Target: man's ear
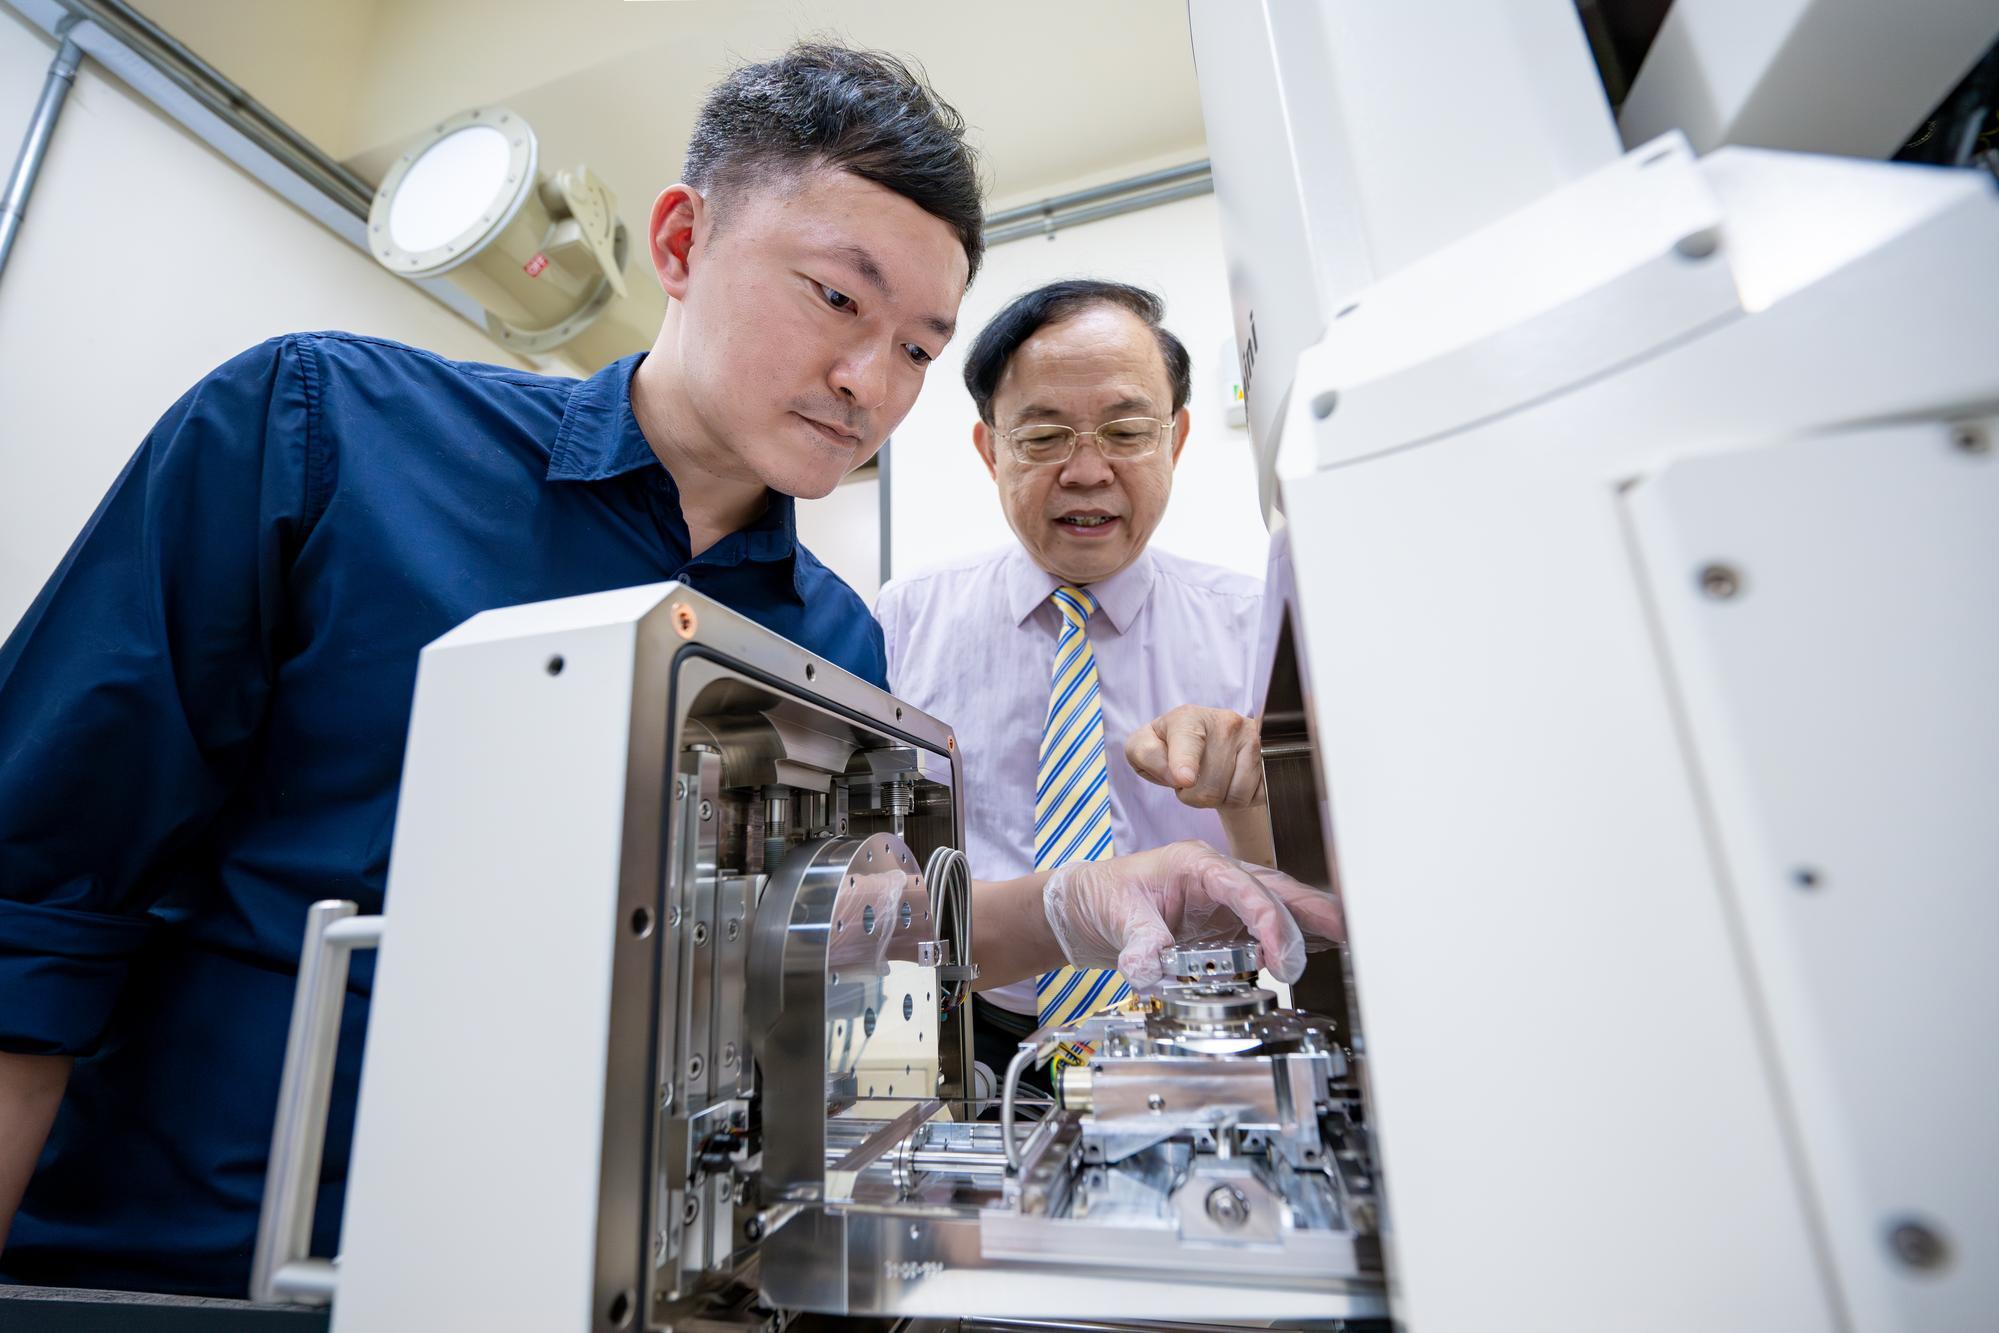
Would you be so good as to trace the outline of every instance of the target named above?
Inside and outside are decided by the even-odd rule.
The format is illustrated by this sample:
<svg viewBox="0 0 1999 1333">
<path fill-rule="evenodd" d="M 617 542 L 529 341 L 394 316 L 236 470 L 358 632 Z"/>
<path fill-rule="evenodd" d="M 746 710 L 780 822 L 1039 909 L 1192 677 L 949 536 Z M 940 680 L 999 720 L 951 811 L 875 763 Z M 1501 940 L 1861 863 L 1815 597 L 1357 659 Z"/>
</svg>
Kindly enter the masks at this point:
<svg viewBox="0 0 1999 1333">
<path fill-rule="evenodd" d="M 1176 466 L 1189 434 L 1191 425 L 1191 417 L 1189 409 L 1182 407 L 1175 415 L 1173 426 L 1173 440 L 1171 452 L 1172 463 Z"/>
<path fill-rule="evenodd" d="M 997 479 L 995 452 L 995 432 L 982 420 L 974 424 L 972 435 L 974 445 L 990 475 Z"/>
<path fill-rule="evenodd" d="M 684 299 L 688 287 L 696 233 L 705 221 L 707 205 L 699 191 L 684 183 L 676 183 L 661 193 L 652 207 L 649 230 L 650 253 L 658 280 L 669 299 Z"/>
</svg>

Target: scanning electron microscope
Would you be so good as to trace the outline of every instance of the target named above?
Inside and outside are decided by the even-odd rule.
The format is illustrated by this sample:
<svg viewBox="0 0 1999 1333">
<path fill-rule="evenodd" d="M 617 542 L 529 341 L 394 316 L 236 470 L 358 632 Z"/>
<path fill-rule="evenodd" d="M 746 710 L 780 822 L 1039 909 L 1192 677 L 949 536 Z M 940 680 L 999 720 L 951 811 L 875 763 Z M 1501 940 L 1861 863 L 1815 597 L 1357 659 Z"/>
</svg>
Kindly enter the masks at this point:
<svg viewBox="0 0 1999 1333">
<path fill-rule="evenodd" d="M 307 1256 L 323 1094 L 346 951 L 372 932 L 336 903 L 314 909 L 256 1274 L 266 1296 L 334 1296 L 334 1329 L 778 1329 L 796 1315 L 1038 1319 L 1320 1321 L 1382 1315 L 1381 1200 L 1362 1095 L 1357 1036 L 1343 1018 L 1282 1008 L 1257 982 L 1256 946 L 1224 943 L 1169 950 L 1171 981 L 1145 1003 L 1038 1033 L 983 1098 L 968 1065 L 968 997 L 977 959 L 962 842 L 966 788 L 949 728 L 677 583 L 486 612 L 424 650 L 404 781 L 339 1268 Z M 1031 1107 L 1016 1087 L 1022 1068 L 1052 1042 L 1088 1042 L 1095 1054 L 1062 1084 L 1059 1105 Z"/>
<path fill-rule="evenodd" d="M 1430 0 L 1425 5 L 1193 0 L 1190 12 L 1257 469 L 1273 537 L 1264 641 L 1263 757 L 1279 868 L 1342 897 L 1350 944 L 1313 960 L 1288 1007 L 1254 984 L 1255 954 L 1230 944 L 1174 950 L 1160 995 L 1033 1038 L 997 1088 L 976 1082 L 965 1001 L 977 960 L 962 835 L 969 796 L 951 729 L 676 584 L 483 613 L 423 653 L 383 920 L 321 904 L 308 932 L 255 1270 L 260 1298 L 332 1302 L 334 1329 L 704 1330 L 783 1327 L 1396 1326 L 1421 1330 L 1948 1330 L 1986 1328 L 1999 1304 L 1999 968 L 1999 842 L 1991 828 L 1999 777 L 1999 197 L 1986 173 L 1882 162 L 1999 33 L 1989 4 L 1675 0 L 1615 120 L 1570 0 Z M 345 957 L 381 944 L 339 1263 L 306 1253 Z M 1063 1039 L 1093 1048 L 1050 1106 L 1017 1095 L 1019 1063 Z"/>
</svg>

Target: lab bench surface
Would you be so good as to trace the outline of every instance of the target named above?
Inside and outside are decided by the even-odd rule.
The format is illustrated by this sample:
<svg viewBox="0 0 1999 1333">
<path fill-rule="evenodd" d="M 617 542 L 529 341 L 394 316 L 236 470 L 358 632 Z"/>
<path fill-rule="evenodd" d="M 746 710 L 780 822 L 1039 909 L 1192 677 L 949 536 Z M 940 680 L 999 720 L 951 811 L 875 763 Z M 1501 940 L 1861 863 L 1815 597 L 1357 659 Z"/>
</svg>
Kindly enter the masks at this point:
<svg viewBox="0 0 1999 1333">
<path fill-rule="evenodd" d="M 328 1323 L 327 1310 L 219 1299 L 127 1292 L 0 1285 L 0 1333 L 325 1333 Z"/>
</svg>

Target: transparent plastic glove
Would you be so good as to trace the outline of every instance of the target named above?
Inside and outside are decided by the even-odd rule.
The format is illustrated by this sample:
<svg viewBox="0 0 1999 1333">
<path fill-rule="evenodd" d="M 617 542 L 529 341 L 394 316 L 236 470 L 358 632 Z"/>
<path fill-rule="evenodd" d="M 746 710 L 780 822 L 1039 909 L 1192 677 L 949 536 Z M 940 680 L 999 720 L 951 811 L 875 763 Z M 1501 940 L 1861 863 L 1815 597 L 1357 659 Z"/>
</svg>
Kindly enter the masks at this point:
<svg viewBox="0 0 1999 1333">
<path fill-rule="evenodd" d="M 1258 942 L 1266 969 L 1283 982 L 1295 981 L 1303 973 L 1307 952 L 1327 948 L 1344 937 L 1344 921 L 1336 899 L 1273 870 L 1239 863 L 1200 841 L 1184 841 L 1149 851 L 1098 862 L 1072 862 L 1051 873 L 1044 886 L 1044 912 L 1070 964 L 1087 967 L 1116 967 L 1136 990 L 1156 987 L 1163 978 L 1159 953 L 1177 943 Z"/>
</svg>

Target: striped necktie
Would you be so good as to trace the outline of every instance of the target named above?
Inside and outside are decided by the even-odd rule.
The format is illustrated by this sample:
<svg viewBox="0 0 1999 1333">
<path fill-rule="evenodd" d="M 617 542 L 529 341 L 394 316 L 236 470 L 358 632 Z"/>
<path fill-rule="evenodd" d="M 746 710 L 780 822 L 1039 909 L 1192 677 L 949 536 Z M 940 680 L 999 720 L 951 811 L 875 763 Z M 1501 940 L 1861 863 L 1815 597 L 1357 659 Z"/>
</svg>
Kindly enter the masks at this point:
<svg viewBox="0 0 1999 1333">
<path fill-rule="evenodd" d="M 1036 870 L 1048 870 L 1075 860 L 1100 860 L 1114 856 L 1110 814 L 1107 760 L 1097 670 L 1086 627 L 1097 605 L 1088 592 L 1065 584 L 1050 595 L 1063 620 L 1051 672 L 1050 700 L 1039 755 L 1036 802 Z M 1122 1001 L 1129 989 L 1115 970 L 1063 967 L 1040 976 L 1037 987 L 1039 1019 L 1043 1025 L 1073 1022 Z M 1052 1072 L 1087 1059 L 1087 1049 L 1064 1045 L 1055 1057 Z"/>
</svg>

